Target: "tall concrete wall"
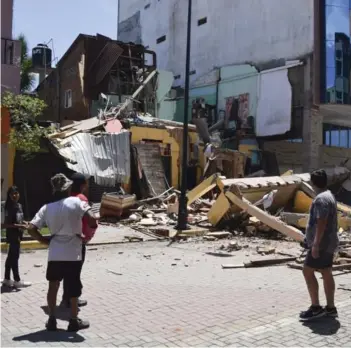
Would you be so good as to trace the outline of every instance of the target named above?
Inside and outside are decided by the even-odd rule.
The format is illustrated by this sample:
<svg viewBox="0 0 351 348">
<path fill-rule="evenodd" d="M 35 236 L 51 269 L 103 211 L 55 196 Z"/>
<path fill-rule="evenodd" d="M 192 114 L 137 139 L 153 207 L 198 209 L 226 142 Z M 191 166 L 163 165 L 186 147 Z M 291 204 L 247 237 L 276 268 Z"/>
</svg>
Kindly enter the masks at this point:
<svg viewBox="0 0 351 348">
<path fill-rule="evenodd" d="M 215 68 L 227 65 L 251 63 L 259 64 L 282 59 L 294 59 L 312 52 L 313 48 L 313 0 L 237 0 L 233 1 L 221 0 L 193 0 L 192 21 L 191 69 L 193 70 L 192 81 Z M 177 84 L 184 83 L 187 13 L 187 0 L 170 0 L 166 1 L 150 0 L 120 0 L 119 26 L 119 38 L 128 41 L 141 36 L 141 42 L 157 53 L 159 68 L 173 71 L 175 76 L 180 75 Z M 208 21 L 204 24 L 199 26 L 198 21 L 204 18 Z M 165 40 L 160 43 L 156 41 L 165 35 Z M 135 21 L 139 17 L 137 27 L 132 25 Z"/>
</svg>

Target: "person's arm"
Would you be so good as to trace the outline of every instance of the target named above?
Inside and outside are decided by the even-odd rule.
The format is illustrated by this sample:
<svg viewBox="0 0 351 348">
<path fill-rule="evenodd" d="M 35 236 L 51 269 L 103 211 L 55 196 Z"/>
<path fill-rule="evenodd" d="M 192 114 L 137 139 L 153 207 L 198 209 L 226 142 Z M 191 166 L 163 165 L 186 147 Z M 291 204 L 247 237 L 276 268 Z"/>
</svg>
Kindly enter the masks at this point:
<svg viewBox="0 0 351 348">
<path fill-rule="evenodd" d="M 98 226 L 98 222 L 99 218 L 92 212 L 91 207 L 87 202 L 83 201 L 79 201 L 78 204 L 77 208 L 78 212 L 81 216 L 81 217 L 85 217 L 88 225 L 91 228 L 97 228 Z"/>
<path fill-rule="evenodd" d="M 93 212 L 90 208 L 88 211 L 86 211 L 84 215 L 86 218 L 87 223 L 90 228 L 97 228 L 98 226 L 99 217 L 95 214 Z"/>
<path fill-rule="evenodd" d="M 315 204 L 317 223 L 316 228 L 316 232 L 314 240 L 312 247 L 312 255 L 315 259 L 319 257 L 319 252 L 320 244 L 323 238 L 326 229 L 329 212 L 329 208 L 327 204 L 323 202 L 317 201 Z"/>
<path fill-rule="evenodd" d="M 50 238 L 44 237 L 39 231 L 45 224 L 46 206 L 43 206 L 37 213 L 33 219 L 29 224 L 28 231 L 29 235 L 43 244 L 49 245 L 50 241 Z"/>
<path fill-rule="evenodd" d="M 21 223 L 22 224 L 17 223 L 15 218 L 14 217 L 16 213 L 16 210 L 10 209 L 9 210 L 5 210 L 5 217 L 4 222 L 5 223 L 1 224 L 1 229 L 12 228 L 19 228 L 24 229 L 28 227 L 25 222 Z"/>
</svg>

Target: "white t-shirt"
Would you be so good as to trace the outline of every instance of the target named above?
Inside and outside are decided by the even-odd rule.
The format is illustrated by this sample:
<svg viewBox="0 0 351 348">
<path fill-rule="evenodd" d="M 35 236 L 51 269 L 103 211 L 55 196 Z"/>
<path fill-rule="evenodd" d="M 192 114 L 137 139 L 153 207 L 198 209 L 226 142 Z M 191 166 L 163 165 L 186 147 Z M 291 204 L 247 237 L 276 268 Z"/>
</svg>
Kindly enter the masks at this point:
<svg viewBox="0 0 351 348">
<path fill-rule="evenodd" d="M 45 205 L 41 208 L 31 222 L 35 226 L 40 229 L 46 226 L 48 227 L 52 236 L 49 246 L 48 261 L 81 261 L 82 243 L 81 235 L 82 227 L 82 218 L 87 211 L 92 208 L 85 202 L 76 197 L 69 197 L 59 201 Z"/>
</svg>

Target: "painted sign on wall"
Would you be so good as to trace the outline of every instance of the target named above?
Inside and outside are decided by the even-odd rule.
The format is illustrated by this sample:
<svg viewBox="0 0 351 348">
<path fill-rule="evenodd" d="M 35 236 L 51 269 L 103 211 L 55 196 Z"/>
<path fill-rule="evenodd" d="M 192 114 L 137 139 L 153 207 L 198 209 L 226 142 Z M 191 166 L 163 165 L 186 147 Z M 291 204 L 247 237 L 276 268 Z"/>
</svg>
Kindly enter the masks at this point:
<svg viewBox="0 0 351 348">
<path fill-rule="evenodd" d="M 236 123 L 241 125 L 242 128 L 248 126 L 249 108 L 249 92 L 244 94 L 240 94 L 239 96 L 235 96 L 226 98 L 226 128 L 234 128 Z"/>
</svg>

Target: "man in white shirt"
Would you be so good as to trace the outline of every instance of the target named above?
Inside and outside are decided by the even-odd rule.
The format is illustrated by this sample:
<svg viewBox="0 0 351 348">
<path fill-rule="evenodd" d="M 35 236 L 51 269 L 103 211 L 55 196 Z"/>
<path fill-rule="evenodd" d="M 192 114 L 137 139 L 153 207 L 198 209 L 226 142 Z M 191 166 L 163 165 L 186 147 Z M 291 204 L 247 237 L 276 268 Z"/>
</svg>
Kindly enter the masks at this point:
<svg viewBox="0 0 351 348">
<path fill-rule="evenodd" d="M 89 227 L 96 228 L 98 218 L 93 214 L 89 205 L 76 197 L 70 197 L 70 190 L 73 182 L 63 174 L 57 174 L 51 180 L 55 201 L 42 207 L 30 223 L 29 234 L 40 242 L 49 245 L 48 262 L 46 277 L 49 282 L 49 287 L 47 297 L 49 312 L 49 319 L 46 325 L 47 330 L 52 331 L 57 330 L 57 324 L 55 314 L 57 297 L 57 293 L 61 282 L 64 279 L 67 284 L 67 290 L 69 294 L 71 306 L 71 317 L 67 331 L 77 331 L 89 327 L 89 322 L 81 320 L 78 316 L 78 299 L 81 294 L 80 272 L 82 257 L 82 220 L 83 216 L 87 217 Z M 45 226 L 49 228 L 51 235 L 49 238 L 42 236 L 39 230 Z"/>
</svg>

